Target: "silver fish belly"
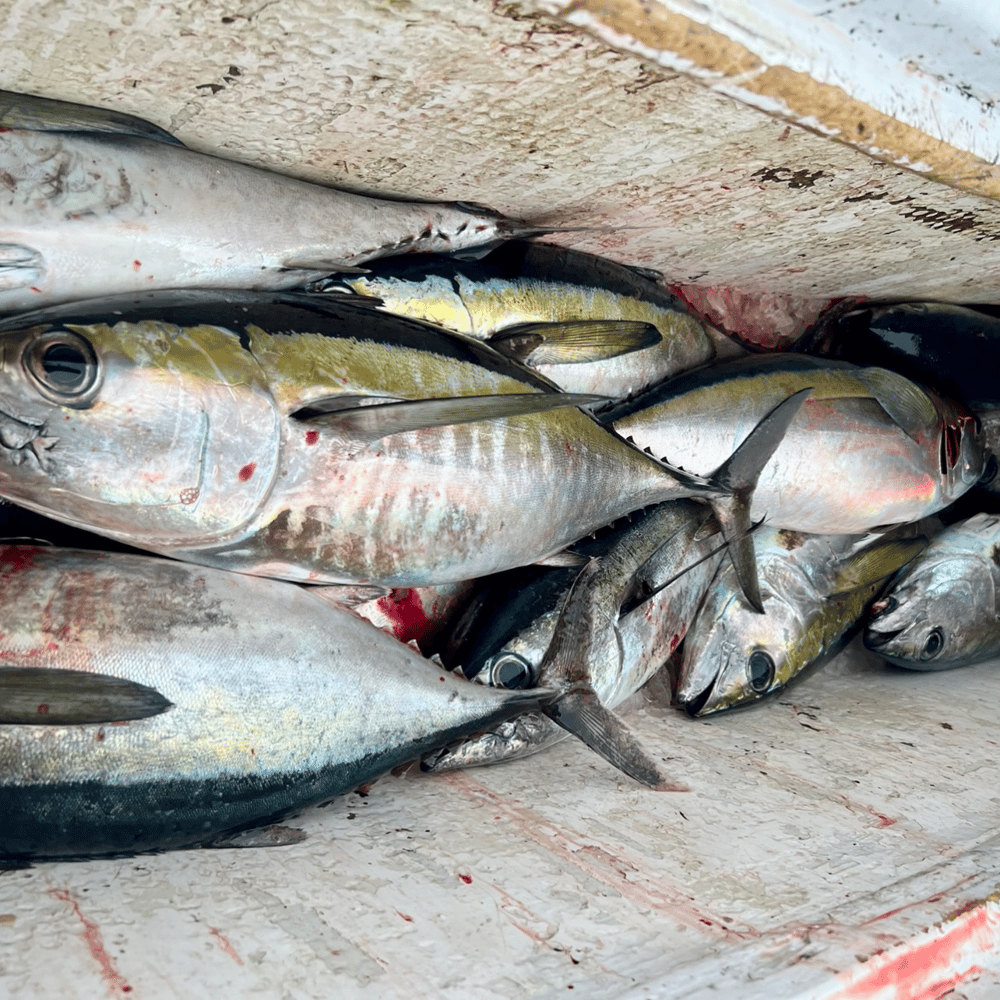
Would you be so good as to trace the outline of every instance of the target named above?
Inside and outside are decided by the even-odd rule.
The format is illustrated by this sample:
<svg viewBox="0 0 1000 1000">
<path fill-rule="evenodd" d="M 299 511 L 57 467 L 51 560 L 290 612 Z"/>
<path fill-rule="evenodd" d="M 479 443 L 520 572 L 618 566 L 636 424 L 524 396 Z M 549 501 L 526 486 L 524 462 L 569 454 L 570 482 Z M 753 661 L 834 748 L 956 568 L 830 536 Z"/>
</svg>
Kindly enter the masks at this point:
<svg viewBox="0 0 1000 1000">
<path fill-rule="evenodd" d="M 89 120 L 103 112 L 85 108 L 75 117 L 60 103 L 31 98 L 35 105 L 7 119 L 16 125 L 0 132 L 0 171 L 5 179 L 0 191 L 0 312 L 13 312 L 81 298 L 168 287 L 286 289 L 380 256 L 412 250 L 435 252 L 474 246 L 530 229 L 488 211 L 464 208 L 454 204 L 395 201 L 357 195 L 207 155 L 157 137 L 152 125 L 145 132 L 108 116 L 104 123 Z M 16 106 L 19 95 L 0 94 Z"/>
<path fill-rule="evenodd" d="M 968 411 L 893 373 L 798 355 L 772 355 L 739 360 L 678 377 L 601 416 L 621 435 L 676 466 L 698 473 L 712 466 L 775 401 L 808 385 L 813 389 L 758 481 L 750 511 L 752 520 L 766 519 L 771 526 L 819 534 L 860 534 L 877 527 L 911 522 L 943 508 L 971 488 L 984 470 L 985 454 L 981 428 Z"/>
<path fill-rule="evenodd" d="M 704 324 L 658 283 L 624 265 L 550 244 L 511 240 L 475 261 L 426 256 L 379 261 L 364 275 L 342 278 L 342 286 L 358 293 L 380 297 L 384 309 L 427 321 L 488 342 L 503 352 L 512 352 L 567 391 L 602 394 L 614 399 L 626 398 L 679 372 L 704 364 L 718 357 L 743 354 L 742 348 Z M 627 339 L 636 323 L 647 323 L 659 334 L 649 346 L 631 346 Z M 599 336 L 581 337 L 577 326 L 583 321 L 601 321 L 605 327 Z"/>
<path fill-rule="evenodd" d="M 145 557 L 87 551 L 0 546 L 0 597 L 5 611 L 0 649 L 0 859 L 67 858 L 127 854 L 207 843 L 223 832 L 269 823 L 295 810 L 360 786 L 438 744 L 477 730 L 534 701 L 524 693 L 495 691 L 453 678 L 368 623 L 326 604 L 302 587 Z"/>
<path fill-rule="evenodd" d="M 709 590 L 686 639 L 678 681 L 677 700 L 694 717 L 754 703 L 780 691 L 793 680 L 830 659 L 848 643 L 860 626 L 867 610 L 894 574 L 926 546 L 924 536 L 903 537 L 837 536 L 808 535 L 764 527 L 754 534 L 765 614 L 757 614 L 744 602 L 731 567 L 724 565 Z"/>
<path fill-rule="evenodd" d="M 63 307 L 0 323 L 0 411 L 0 495 L 49 516 L 152 551 L 231 570 L 319 583 L 372 583 L 392 587 L 458 582 L 545 558 L 598 527 L 650 503 L 691 495 L 720 496 L 721 489 L 672 473 L 613 434 L 538 375 L 480 344 L 404 318 L 310 296 L 181 292 Z"/>
<path fill-rule="evenodd" d="M 718 549 L 721 536 L 702 532 L 706 519 L 705 509 L 685 500 L 644 513 L 639 520 L 599 539 L 576 546 L 575 550 L 600 560 L 598 627 L 591 631 L 587 648 L 578 650 L 581 675 L 605 708 L 616 708 L 656 673 L 680 644 L 724 555 Z M 566 681 L 539 671 L 560 622 L 562 605 L 575 572 L 550 570 L 497 606 L 485 602 L 456 627 L 468 637 L 443 657 L 460 658 L 463 671 L 493 685 L 516 687 L 540 685 L 558 690 Z M 424 758 L 421 769 L 434 772 L 525 757 L 553 744 L 569 734 L 539 712 L 527 712 L 515 719 L 504 721 L 485 733 Z M 546 576 L 563 578 L 563 589 L 556 594 Z M 499 583 L 496 590 L 501 593 L 513 584 Z"/>
<path fill-rule="evenodd" d="M 1000 584 L 1000 517 L 994 514 L 979 514 L 965 521 L 948 526 L 902 574 L 884 599 L 877 604 L 864 634 L 865 645 L 894 665 L 921 670 L 947 669 L 978 663 L 1000 655 L 1000 606 L 997 595 Z"/>
</svg>

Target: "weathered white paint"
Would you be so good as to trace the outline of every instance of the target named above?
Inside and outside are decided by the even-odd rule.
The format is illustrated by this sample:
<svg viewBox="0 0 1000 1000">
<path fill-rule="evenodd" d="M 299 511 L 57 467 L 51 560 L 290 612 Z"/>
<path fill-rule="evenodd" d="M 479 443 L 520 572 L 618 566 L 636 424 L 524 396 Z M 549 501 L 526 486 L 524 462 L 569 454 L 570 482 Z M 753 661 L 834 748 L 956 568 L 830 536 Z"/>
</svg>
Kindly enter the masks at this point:
<svg viewBox="0 0 1000 1000">
<path fill-rule="evenodd" d="M 1000 157 L 1000 6 L 988 3 L 968 3 L 961 0 L 914 0 L 905 4 L 890 0 L 747 0 L 658 0 L 666 7 L 740 42 L 768 65 L 782 65 L 837 87 L 881 112 L 993 163 Z"/>
</svg>

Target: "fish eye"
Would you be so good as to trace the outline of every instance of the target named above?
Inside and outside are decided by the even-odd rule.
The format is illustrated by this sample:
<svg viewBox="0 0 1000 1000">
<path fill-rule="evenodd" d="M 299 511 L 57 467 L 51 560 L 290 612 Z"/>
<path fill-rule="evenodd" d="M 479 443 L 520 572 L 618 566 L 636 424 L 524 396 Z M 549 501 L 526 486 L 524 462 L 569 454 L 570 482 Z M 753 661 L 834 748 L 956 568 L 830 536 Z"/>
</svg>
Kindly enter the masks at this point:
<svg viewBox="0 0 1000 1000">
<path fill-rule="evenodd" d="M 537 679 L 535 669 L 526 659 L 515 653 L 509 652 L 503 652 L 487 662 L 489 681 L 492 686 L 503 687 L 509 689 L 519 689 L 529 687 L 535 684 Z"/>
<path fill-rule="evenodd" d="M 775 673 L 774 661 L 769 654 L 761 650 L 756 650 L 749 657 L 746 664 L 746 669 L 749 683 L 753 691 L 760 693 L 767 691 L 773 682 Z"/>
<path fill-rule="evenodd" d="M 60 405 L 81 406 L 90 405 L 99 383 L 100 369 L 96 355 L 90 342 L 72 331 L 60 330 L 45 334 L 37 338 L 26 348 L 23 359 L 24 366 L 32 381 L 44 397 Z"/>
<path fill-rule="evenodd" d="M 942 650 L 944 646 L 944 636 L 941 628 L 935 627 L 928 635 L 921 653 L 921 660 L 930 660 L 937 656 Z"/>
</svg>

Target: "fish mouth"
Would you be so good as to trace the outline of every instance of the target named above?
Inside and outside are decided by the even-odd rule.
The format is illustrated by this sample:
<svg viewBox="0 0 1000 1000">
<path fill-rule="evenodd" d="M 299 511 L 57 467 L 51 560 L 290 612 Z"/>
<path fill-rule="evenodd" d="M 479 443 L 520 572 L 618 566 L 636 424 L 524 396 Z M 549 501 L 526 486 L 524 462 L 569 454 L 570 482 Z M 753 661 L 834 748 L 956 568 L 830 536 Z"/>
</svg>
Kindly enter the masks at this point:
<svg viewBox="0 0 1000 1000">
<path fill-rule="evenodd" d="M 885 645 L 902 633 L 905 629 L 901 628 L 896 630 L 884 631 L 879 631 L 872 629 L 867 629 L 863 637 L 864 645 L 870 649 L 876 649 Z"/>
<path fill-rule="evenodd" d="M 43 471 L 48 471 L 50 463 L 47 453 L 57 443 L 59 439 L 45 436 L 45 423 L 18 418 L 0 409 L 0 453 L 6 461 L 15 466 L 23 464 L 32 454 Z"/>
<path fill-rule="evenodd" d="M 679 701 L 680 706 L 685 710 L 689 717 L 693 718 L 697 718 L 708 702 L 713 692 L 717 678 L 713 678 L 712 682 L 705 687 L 701 692 L 691 697 Z"/>
</svg>

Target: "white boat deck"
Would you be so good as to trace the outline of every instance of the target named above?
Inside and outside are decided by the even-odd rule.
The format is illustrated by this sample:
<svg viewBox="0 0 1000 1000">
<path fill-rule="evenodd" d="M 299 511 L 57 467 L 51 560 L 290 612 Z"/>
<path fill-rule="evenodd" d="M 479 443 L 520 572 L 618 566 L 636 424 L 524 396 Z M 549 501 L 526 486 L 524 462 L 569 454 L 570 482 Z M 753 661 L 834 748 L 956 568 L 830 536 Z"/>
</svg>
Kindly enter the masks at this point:
<svg viewBox="0 0 1000 1000">
<path fill-rule="evenodd" d="M 0 875 L 0 981 L 5 995 L 22 999 L 56 996 L 158 998 L 216 997 L 486 1000 L 494 997 L 632 999 L 930 1000 L 941 995 L 982 1000 L 1000 995 L 1000 853 L 996 705 L 1000 695 L 1000 670 L 993 664 L 945 673 L 917 674 L 885 667 L 862 650 L 856 648 L 768 704 L 699 722 L 652 703 L 629 714 L 641 737 L 690 793 L 652 793 L 628 781 L 574 739 L 530 760 L 455 774 L 381 779 L 366 797 L 351 793 L 292 822 L 309 834 L 303 843 L 282 848 L 190 851 L 112 861 L 48 864 Z"/>
</svg>

